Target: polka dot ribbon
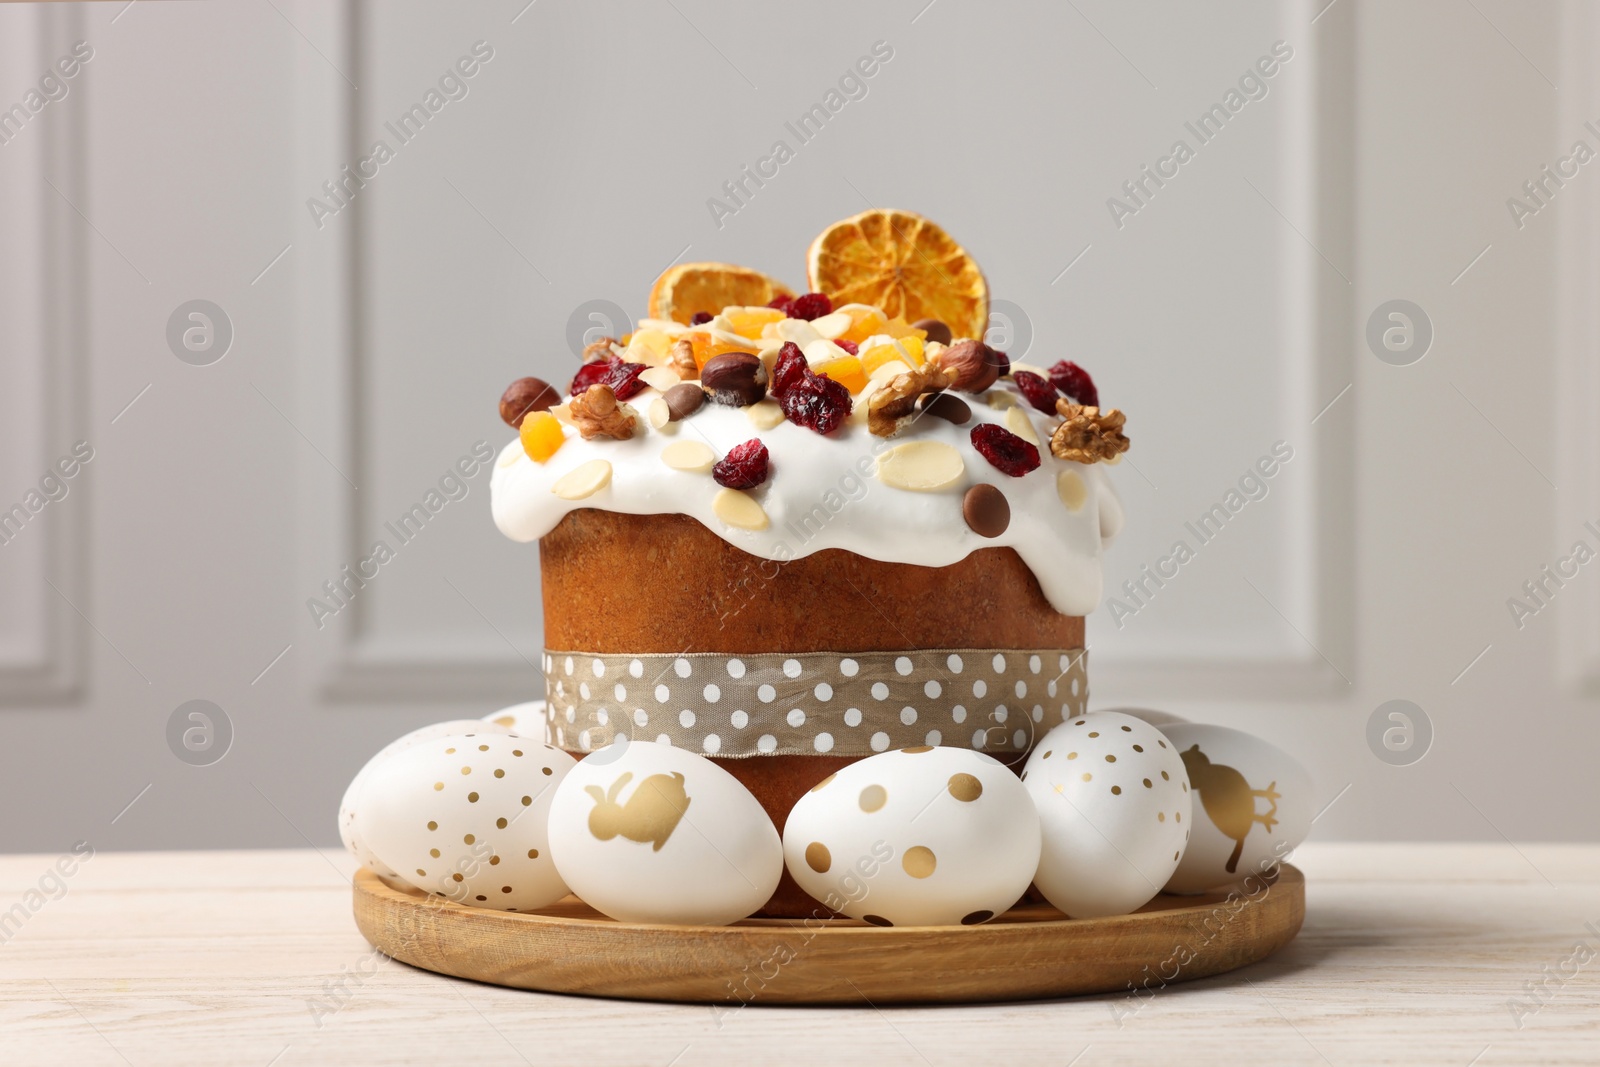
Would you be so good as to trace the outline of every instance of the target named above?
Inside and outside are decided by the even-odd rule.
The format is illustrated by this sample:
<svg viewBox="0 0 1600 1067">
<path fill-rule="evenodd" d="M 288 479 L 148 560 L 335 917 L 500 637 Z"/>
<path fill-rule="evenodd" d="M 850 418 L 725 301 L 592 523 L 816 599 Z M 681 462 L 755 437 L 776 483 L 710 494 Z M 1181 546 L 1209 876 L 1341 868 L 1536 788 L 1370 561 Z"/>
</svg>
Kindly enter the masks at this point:
<svg viewBox="0 0 1600 1067">
<path fill-rule="evenodd" d="M 733 655 L 714 653 L 620 655 L 545 651 L 549 743 L 571 751 L 598 750 L 618 736 L 663 742 L 707 755 L 734 757 L 780 754 L 858 756 L 921 744 L 963 747 L 996 754 L 1026 752 L 1044 732 L 1087 707 L 1086 649 L 941 649 L 910 652 Z"/>
</svg>

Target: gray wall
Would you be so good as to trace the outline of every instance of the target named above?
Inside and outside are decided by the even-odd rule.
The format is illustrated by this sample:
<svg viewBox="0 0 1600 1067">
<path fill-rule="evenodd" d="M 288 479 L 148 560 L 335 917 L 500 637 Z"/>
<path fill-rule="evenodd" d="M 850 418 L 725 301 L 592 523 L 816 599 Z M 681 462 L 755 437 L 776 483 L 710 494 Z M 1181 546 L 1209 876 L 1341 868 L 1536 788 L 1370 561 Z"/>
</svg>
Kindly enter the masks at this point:
<svg viewBox="0 0 1600 1067">
<path fill-rule="evenodd" d="M 1007 345 L 1033 362 L 1077 358 L 1129 417 L 1134 450 L 1117 472 L 1131 526 L 1107 561 L 1112 590 L 1188 538 L 1196 557 L 1144 602 L 1090 619 L 1094 705 L 1148 704 L 1257 731 L 1302 756 L 1332 806 L 1316 828 L 1326 838 L 1593 839 L 1595 694 L 1600 675 L 1600 564 L 1584 566 L 1519 626 L 1506 602 L 1600 523 L 1593 300 L 1600 163 L 1584 167 L 1519 226 L 1505 202 L 1600 120 L 1591 66 L 1600 24 L 1579 0 L 1304 4 L 827 4 L 771 9 L 719 3 L 386 5 L 277 3 L 0 7 L 0 105 L 10 106 L 83 39 L 94 55 L 0 150 L 0 507 L 20 501 L 81 440 L 94 456 L 0 551 L 0 849 L 55 850 L 80 837 L 106 848 L 328 845 L 339 791 L 367 754 L 410 727 L 535 696 L 540 642 L 536 553 L 493 530 L 483 474 L 320 627 L 306 602 L 433 486 L 479 440 L 506 441 L 493 401 L 512 377 L 570 373 L 569 321 L 592 300 L 640 314 L 650 281 L 674 258 L 742 261 L 800 283 L 805 244 L 825 224 L 875 203 L 926 212 L 971 248 L 1006 307 Z M 1398 298 L 1422 307 L 1434 335 L 1424 358 L 1403 367 L 1380 361 L 1365 337 L 1376 308 Z M 193 299 L 220 306 L 234 334 L 225 356 L 202 367 L 175 356 L 168 320 Z M 1205 546 L 1184 530 L 1281 440 L 1295 457 Z M 894 55 L 807 144 L 785 129 L 880 40 Z M 415 139 L 403 145 L 386 129 L 481 40 L 494 52 Z M 1293 54 L 1206 145 L 1186 129 L 1280 40 Z M 395 152 L 346 207 L 314 215 L 307 201 L 382 137 Z M 706 202 L 782 138 L 795 157 L 733 213 L 715 219 Z M 1116 220 L 1106 202 L 1183 137 L 1196 152 L 1149 200 Z M 224 709 L 233 737 L 185 759 L 174 710 L 195 699 Z M 1433 738 L 1392 754 L 1368 737 L 1374 709 L 1403 698 Z"/>
</svg>

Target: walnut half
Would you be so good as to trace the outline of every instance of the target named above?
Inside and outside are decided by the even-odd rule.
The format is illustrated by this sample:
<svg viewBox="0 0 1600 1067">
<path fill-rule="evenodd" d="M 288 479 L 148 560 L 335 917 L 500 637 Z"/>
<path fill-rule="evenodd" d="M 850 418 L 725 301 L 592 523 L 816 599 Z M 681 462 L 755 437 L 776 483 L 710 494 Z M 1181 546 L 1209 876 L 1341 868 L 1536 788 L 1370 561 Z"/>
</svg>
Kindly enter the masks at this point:
<svg viewBox="0 0 1600 1067">
<path fill-rule="evenodd" d="M 1126 417 L 1118 408 L 1101 411 L 1098 407 L 1081 405 L 1059 398 L 1056 404 L 1057 413 L 1065 419 L 1052 433 L 1049 450 L 1059 459 L 1088 464 L 1111 459 L 1128 450 L 1131 442 L 1122 432 Z"/>
<path fill-rule="evenodd" d="M 585 440 L 604 435 L 621 441 L 631 438 L 639 427 L 638 414 L 631 406 L 617 401 L 614 391 L 609 385 L 596 383 L 570 401 L 570 418 Z"/>
<path fill-rule="evenodd" d="M 930 364 L 925 364 L 908 372 L 897 375 L 875 391 L 868 400 L 868 426 L 872 435 L 883 437 L 892 436 L 900 427 L 903 419 L 913 414 L 918 396 L 948 388 L 952 380 L 945 370 Z"/>
</svg>

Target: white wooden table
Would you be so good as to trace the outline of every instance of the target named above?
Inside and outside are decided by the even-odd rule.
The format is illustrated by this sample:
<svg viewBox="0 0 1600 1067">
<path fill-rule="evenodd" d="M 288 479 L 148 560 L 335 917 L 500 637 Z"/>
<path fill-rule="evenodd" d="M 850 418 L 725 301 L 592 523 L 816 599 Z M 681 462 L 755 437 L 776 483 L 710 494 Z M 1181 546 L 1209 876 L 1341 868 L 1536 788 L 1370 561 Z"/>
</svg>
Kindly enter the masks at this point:
<svg viewBox="0 0 1600 1067">
<path fill-rule="evenodd" d="M 58 856 L 0 856 L 0 1063 L 93 1065 L 516 1064 L 669 1065 L 799 1063 L 856 1064 L 1219 1064 L 1600 1064 L 1600 845 L 1307 845 L 1295 859 L 1308 878 L 1308 919 L 1298 940 L 1275 958 L 1231 975 L 1170 987 L 1142 1005 L 1122 997 L 928 1009 L 725 1009 L 549 996 L 476 985 L 418 971 L 374 954 L 350 917 L 349 860 L 334 850 L 97 854 L 59 882 L 47 876 Z"/>
</svg>

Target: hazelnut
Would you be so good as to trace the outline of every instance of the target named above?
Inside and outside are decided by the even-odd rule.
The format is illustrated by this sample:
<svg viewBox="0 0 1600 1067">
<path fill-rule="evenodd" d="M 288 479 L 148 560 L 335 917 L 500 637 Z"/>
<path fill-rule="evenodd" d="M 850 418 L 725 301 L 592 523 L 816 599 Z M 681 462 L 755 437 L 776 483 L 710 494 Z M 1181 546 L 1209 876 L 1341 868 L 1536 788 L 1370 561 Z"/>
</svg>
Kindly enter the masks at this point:
<svg viewBox="0 0 1600 1067">
<path fill-rule="evenodd" d="M 981 341 L 967 339 L 956 342 L 938 354 L 938 364 L 952 380 L 952 388 L 971 393 L 981 393 L 993 386 L 1001 374 L 1003 357 Z"/>
<path fill-rule="evenodd" d="M 767 371 L 761 359 L 752 353 L 732 352 L 713 357 L 701 369 L 700 383 L 713 401 L 730 406 L 744 407 L 757 403 L 766 396 L 768 383 Z"/>
<path fill-rule="evenodd" d="M 544 411 L 560 403 L 562 398 L 552 386 L 537 377 L 524 377 L 511 383 L 501 397 L 499 406 L 500 416 L 510 427 L 519 428 L 526 414 L 532 411 Z"/>
</svg>

